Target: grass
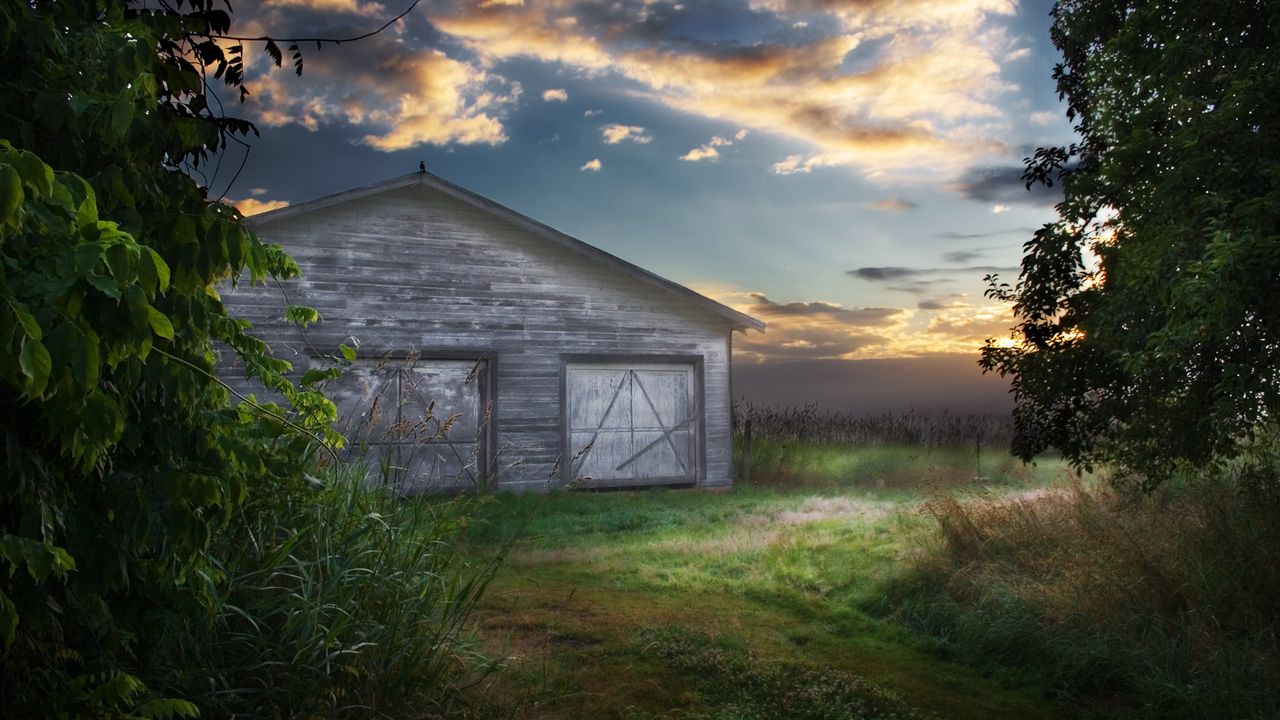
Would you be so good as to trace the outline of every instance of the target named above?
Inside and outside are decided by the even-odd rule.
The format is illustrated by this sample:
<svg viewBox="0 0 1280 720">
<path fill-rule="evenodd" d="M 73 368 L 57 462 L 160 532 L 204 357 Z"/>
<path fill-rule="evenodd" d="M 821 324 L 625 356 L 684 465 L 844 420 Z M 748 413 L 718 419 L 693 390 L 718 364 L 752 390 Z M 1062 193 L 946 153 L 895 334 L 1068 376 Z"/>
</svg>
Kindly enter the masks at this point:
<svg viewBox="0 0 1280 720">
<path fill-rule="evenodd" d="M 1061 694 L 1095 714 L 1117 713 L 1136 718 L 1280 718 L 1280 503 L 1239 492 L 1247 486 L 1218 480 L 1173 488 L 1161 495 L 1137 499 L 1121 496 L 1107 486 L 1072 486 L 1043 492 L 1032 498 L 936 498 L 926 508 L 942 532 L 889 587 L 882 605 L 894 619 L 936 639 L 959 659 L 980 667 L 1020 665 L 1041 674 Z"/>
<path fill-rule="evenodd" d="M 922 447 L 907 445 L 872 445 L 851 447 L 848 443 L 765 439 L 755 439 L 751 447 L 751 474 L 758 484 L 778 488 L 813 488 L 903 491 L 914 497 L 933 488 L 972 488 L 990 484 L 999 486 L 1040 485 L 1051 481 L 1062 472 L 1062 463 L 1046 457 L 1031 467 L 996 448 L 969 446 Z M 735 454 L 742 455 L 740 439 Z"/>
<path fill-rule="evenodd" d="M 214 547 L 223 576 L 209 579 L 222 602 L 215 623 L 183 629 L 189 635 L 163 669 L 207 715 L 234 717 L 440 717 L 455 713 L 470 689 L 493 665 L 476 650 L 470 617 L 505 548 L 496 545 L 486 558 L 458 556 L 458 541 L 473 502 L 464 497 L 436 503 L 406 503 L 383 487 L 367 487 L 363 466 L 356 464 L 331 466 L 318 487 L 281 487 L 242 506 Z"/>
<path fill-rule="evenodd" d="M 507 672 L 491 677 L 481 694 L 487 716 L 534 718 L 926 717 L 969 718 L 1068 718 L 1072 711 L 1043 697 L 1049 688 L 1037 677 L 1012 670 L 994 674 L 945 657 L 938 642 L 861 609 L 875 607 L 882 585 L 897 574 L 931 524 L 917 509 L 930 484 L 969 492 L 992 487 L 1003 493 L 1035 490 L 1063 477 L 1063 465 L 1053 459 L 1033 468 L 993 462 L 977 482 L 974 450 L 875 448 L 851 452 L 847 446 L 758 439 L 753 449 L 755 482 L 725 492 L 663 491 L 555 494 L 543 497 L 499 495 L 483 501 L 467 532 L 469 551 L 482 558 L 516 532 L 524 534 L 475 612 L 490 653 L 510 658 Z"/>
</svg>

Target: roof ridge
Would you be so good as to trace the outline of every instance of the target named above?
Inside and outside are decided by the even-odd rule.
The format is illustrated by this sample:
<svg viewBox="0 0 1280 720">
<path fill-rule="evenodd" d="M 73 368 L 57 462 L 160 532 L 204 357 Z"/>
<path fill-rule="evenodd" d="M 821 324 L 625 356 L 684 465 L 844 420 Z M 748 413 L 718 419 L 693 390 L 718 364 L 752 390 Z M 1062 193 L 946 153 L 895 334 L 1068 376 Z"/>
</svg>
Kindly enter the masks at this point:
<svg viewBox="0 0 1280 720">
<path fill-rule="evenodd" d="M 728 320 L 734 329 L 755 329 L 763 332 L 766 326 L 763 322 L 599 248 L 569 235 L 508 207 L 426 171 L 419 171 L 279 208 L 248 218 L 250 226 L 257 226 L 303 213 L 416 184 L 432 188 L 514 224 L 569 249 L 615 266 L 620 270 L 639 279 L 694 301 Z"/>
</svg>

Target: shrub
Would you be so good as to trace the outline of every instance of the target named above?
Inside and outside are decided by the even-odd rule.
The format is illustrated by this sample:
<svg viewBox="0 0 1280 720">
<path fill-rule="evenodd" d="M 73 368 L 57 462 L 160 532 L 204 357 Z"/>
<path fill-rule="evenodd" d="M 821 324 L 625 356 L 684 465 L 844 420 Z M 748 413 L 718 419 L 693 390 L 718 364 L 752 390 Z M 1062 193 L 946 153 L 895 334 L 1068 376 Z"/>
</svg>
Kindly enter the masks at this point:
<svg viewBox="0 0 1280 720">
<path fill-rule="evenodd" d="M 1044 490 L 1019 497 L 962 501 L 944 495 L 929 502 L 923 510 L 938 523 L 937 541 L 918 552 L 908 573 L 891 584 L 883 611 L 939 640 L 939 647 L 979 663 L 1030 667 L 1048 676 L 1058 693 L 1093 700 L 1118 697 L 1133 705 L 1135 716 L 1169 718 L 1274 717 L 1280 708 L 1280 504 L 1237 491 L 1241 472 L 1259 473 L 1257 463 L 1243 463 L 1154 497 L 1131 497 L 1105 486 Z"/>
</svg>

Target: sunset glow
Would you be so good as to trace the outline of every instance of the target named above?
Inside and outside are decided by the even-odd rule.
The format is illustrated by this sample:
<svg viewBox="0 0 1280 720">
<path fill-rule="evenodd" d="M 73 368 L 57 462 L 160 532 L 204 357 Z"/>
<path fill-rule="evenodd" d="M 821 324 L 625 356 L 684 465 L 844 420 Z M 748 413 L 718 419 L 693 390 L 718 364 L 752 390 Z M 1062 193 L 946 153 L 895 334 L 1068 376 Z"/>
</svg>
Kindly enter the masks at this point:
<svg viewBox="0 0 1280 720">
<path fill-rule="evenodd" d="M 973 365 L 985 338 L 1009 336 L 1010 310 L 983 298 L 986 274 L 1016 280 L 1021 244 L 1052 215 L 1057 189 L 1024 189 L 1020 162 L 1038 146 L 1070 142 L 1072 135 L 1049 79 L 1056 56 L 1047 39 L 1049 2 L 1005 0 L 902 0 L 898 2 L 767 0 L 698 3 L 634 0 L 602 5 L 581 0 L 527 0 L 520 2 L 433 2 L 368 41 L 307 50 L 304 76 L 274 70 L 259 48 L 248 56 L 249 101 L 237 109 L 261 126 L 265 137 L 228 193 L 247 214 L 415 171 L 420 160 L 443 177 L 767 322 L 769 331 L 734 338 L 738 361 L 753 364 L 913 359 L 945 355 Z M 247 33 L 354 35 L 404 9 L 389 2 L 276 0 L 235 13 Z"/>
</svg>

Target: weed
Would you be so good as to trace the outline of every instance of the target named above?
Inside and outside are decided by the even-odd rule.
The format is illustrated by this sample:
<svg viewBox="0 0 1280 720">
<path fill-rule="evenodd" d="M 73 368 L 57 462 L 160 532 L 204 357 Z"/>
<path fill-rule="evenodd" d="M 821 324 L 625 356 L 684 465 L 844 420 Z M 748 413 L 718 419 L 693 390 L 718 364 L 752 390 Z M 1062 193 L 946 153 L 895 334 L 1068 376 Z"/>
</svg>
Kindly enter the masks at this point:
<svg viewBox="0 0 1280 720">
<path fill-rule="evenodd" d="M 217 548 L 226 578 L 219 584 L 224 607 L 213 627 L 197 628 L 188 647 L 192 655 L 174 664 L 188 675 L 181 679 L 201 706 L 214 715 L 261 716 L 389 716 L 411 711 L 419 718 L 445 714 L 457 705 L 465 690 L 491 666 L 476 652 L 468 631 L 471 611 L 492 576 L 503 548 L 469 568 L 457 554 L 457 539 L 465 527 L 472 501 L 462 498 L 432 503 L 402 500 L 386 489 L 365 487 L 362 467 L 336 466 L 322 486 L 252 501 Z"/>
<path fill-rule="evenodd" d="M 982 665 L 1030 666 L 1046 676 L 1062 694 L 1104 704 L 1127 702 L 1136 717 L 1184 718 L 1273 717 L 1280 712 L 1280 605 L 1280 514 L 1275 506 L 1258 505 L 1216 483 L 1175 487 L 1160 497 L 1129 498 L 1103 485 L 1075 484 L 1067 488 L 962 500 L 942 495 L 924 505 L 924 513 L 937 523 L 937 538 L 915 555 L 908 572 L 887 584 L 887 600 L 877 601 L 889 616 L 935 638 L 946 651 Z"/>
<path fill-rule="evenodd" d="M 1005 415 L 955 414 L 946 412 L 936 415 L 918 412 L 870 414 L 863 416 L 829 410 L 821 410 L 814 404 L 798 407 L 776 408 L 741 400 L 733 405 L 734 426 L 740 434 L 747 422 L 751 423 L 753 436 L 770 440 L 830 443 L 861 447 L 888 445 L 928 448 L 945 447 L 992 447 L 1007 451 L 1013 435 L 1012 419 Z"/>
</svg>

